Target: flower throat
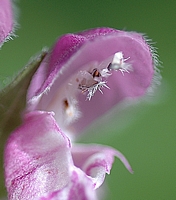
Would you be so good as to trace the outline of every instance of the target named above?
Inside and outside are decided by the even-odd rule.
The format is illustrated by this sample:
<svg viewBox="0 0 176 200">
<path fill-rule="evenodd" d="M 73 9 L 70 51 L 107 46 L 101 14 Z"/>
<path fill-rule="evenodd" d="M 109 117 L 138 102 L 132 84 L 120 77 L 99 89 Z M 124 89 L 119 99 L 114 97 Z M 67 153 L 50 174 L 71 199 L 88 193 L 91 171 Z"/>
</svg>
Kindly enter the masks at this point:
<svg viewBox="0 0 176 200">
<path fill-rule="evenodd" d="M 81 112 L 79 111 L 78 106 L 76 95 L 81 92 L 82 94 L 86 94 L 86 100 L 91 100 L 91 99 L 97 91 L 101 92 L 103 95 L 103 88 L 110 89 L 107 84 L 107 80 L 111 75 L 113 70 L 114 71 L 119 71 L 124 75 L 125 72 L 129 73 L 132 69 L 132 65 L 126 62 L 129 58 L 124 59 L 123 57 L 123 53 L 121 52 L 117 52 L 112 56 L 106 60 L 105 60 L 101 63 L 96 62 L 90 63 L 87 65 L 75 75 L 72 76 L 65 89 L 66 93 L 65 97 L 62 101 L 62 114 L 66 116 L 65 117 L 64 123 L 68 125 L 69 124 L 77 119 L 81 116 Z"/>
</svg>

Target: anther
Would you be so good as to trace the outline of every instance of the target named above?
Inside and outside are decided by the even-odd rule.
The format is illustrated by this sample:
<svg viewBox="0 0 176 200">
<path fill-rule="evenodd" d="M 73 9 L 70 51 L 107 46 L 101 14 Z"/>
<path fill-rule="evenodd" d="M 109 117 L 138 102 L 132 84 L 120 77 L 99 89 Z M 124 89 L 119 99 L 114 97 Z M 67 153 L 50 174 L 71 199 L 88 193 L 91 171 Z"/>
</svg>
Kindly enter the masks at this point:
<svg viewBox="0 0 176 200">
<path fill-rule="evenodd" d="M 93 78 L 98 77 L 102 76 L 101 75 L 97 68 L 93 69 L 92 73 L 91 73 L 93 77 Z"/>
<path fill-rule="evenodd" d="M 126 61 L 130 58 L 131 57 L 129 57 L 125 59 L 123 58 L 123 54 L 122 52 L 119 52 L 115 53 L 115 54 L 112 61 L 108 66 L 107 69 L 110 70 L 116 70 L 116 71 L 118 70 L 122 72 L 122 74 L 125 72 L 129 73 L 129 71 L 132 71 L 132 67 L 131 64 L 124 62 Z"/>
<path fill-rule="evenodd" d="M 110 71 L 112 67 L 112 65 L 111 67 L 112 63 L 109 63 L 108 67 L 106 68 Z"/>
</svg>

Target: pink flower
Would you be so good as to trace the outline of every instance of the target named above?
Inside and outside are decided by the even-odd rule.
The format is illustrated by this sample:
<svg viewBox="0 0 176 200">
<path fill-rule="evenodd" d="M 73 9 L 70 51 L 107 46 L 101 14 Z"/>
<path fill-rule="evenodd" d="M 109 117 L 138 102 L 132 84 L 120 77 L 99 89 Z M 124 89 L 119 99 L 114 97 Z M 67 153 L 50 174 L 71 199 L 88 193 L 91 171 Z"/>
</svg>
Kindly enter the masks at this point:
<svg viewBox="0 0 176 200">
<path fill-rule="evenodd" d="M 13 16 L 11 0 L 1 0 L 0 5 L 0 48 L 4 42 L 5 41 L 9 39 L 13 33 L 14 25 Z"/>
<path fill-rule="evenodd" d="M 23 124 L 13 132 L 8 141 L 5 150 L 5 178 L 9 199 L 34 199 L 47 200 L 51 199 L 64 200 L 91 200 L 98 199 L 96 189 L 100 187 L 104 181 L 105 174 L 110 172 L 115 157 L 119 158 L 132 174 L 132 170 L 126 158 L 118 151 L 110 147 L 96 144 L 87 145 L 81 144 L 77 144 L 74 142 L 91 123 L 114 108 L 119 103 L 127 98 L 138 98 L 146 94 L 154 82 L 156 58 L 152 56 L 152 50 L 141 35 L 133 32 L 120 31 L 109 28 L 99 28 L 75 34 L 68 34 L 61 37 L 47 55 L 35 74 L 28 89 L 27 102 L 27 107 L 23 117 Z"/>
</svg>

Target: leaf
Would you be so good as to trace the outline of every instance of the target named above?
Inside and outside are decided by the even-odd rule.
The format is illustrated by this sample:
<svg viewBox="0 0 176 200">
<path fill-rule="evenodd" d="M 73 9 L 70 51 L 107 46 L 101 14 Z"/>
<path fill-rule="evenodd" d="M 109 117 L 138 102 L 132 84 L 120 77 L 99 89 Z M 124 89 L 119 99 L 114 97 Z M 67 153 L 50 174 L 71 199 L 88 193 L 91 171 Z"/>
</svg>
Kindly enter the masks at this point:
<svg viewBox="0 0 176 200">
<path fill-rule="evenodd" d="M 30 83 L 32 77 L 38 68 L 42 60 L 43 60 L 47 53 L 47 51 L 43 51 L 28 64 L 22 70 L 15 78 L 10 84 L 1 91 L 0 92 L 0 135 L 1 147 L 3 147 L 5 142 L 9 135 L 16 127 L 20 125 L 21 121 L 21 114 L 24 109 L 26 105 L 26 99 L 27 89 Z"/>
<path fill-rule="evenodd" d="M 46 55 L 48 51 L 44 50 L 39 55 L 32 59 L 32 61 L 27 64 L 22 70 L 9 85 L 0 91 L 0 187 L 1 195 L 5 196 L 6 192 L 3 175 L 4 171 L 3 170 L 3 152 L 5 143 L 9 135 L 15 128 L 21 124 L 21 114 L 23 111 L 26 105 L 26 96 L 28 87 L 33 76 L 40 64 Z"/>
</svg>

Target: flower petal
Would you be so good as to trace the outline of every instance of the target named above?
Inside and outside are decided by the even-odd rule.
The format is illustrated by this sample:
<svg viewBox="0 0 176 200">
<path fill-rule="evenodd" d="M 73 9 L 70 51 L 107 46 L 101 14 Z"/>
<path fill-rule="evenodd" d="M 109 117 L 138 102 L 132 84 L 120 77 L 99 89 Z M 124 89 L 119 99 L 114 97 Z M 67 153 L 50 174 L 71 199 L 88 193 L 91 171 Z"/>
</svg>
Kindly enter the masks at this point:
<svg viewBox="0 0 176 200">
<path fill-rule="evenodd" d="M 24 122 L 21 127 L 20 127 L 13 132 L 7 143 L 5 150 L 5 173 L 6 185 L 9 196 L 9 199 L 13 200 L 14 199 L 35 199 L 49 193 L 62 188 L 69 183 L 70 175 L 70 165 L 73 165 L 71 156 L 70 151 L 70 143 L 68 139 L 59 129 L 53 117 L 53 113 L 40 112 L 36 112 L 28 113 L 25 118 Z"/>
<path fill-rule="evenodd" d="M 72 153 L 74 164 L 85 172 L 88 176 L 92 177 L 92 182 L 93 180 L 95 189 L 101 186 L 101 185 L 104 181 L 105 175 L 106 173 L 109 174 L 113 163 L 114 161 L 114 156 L 118 157 L 129 171 L 133 174 L 133 171 L 129 163 L 122 153 L 110 147 L 106 146 L 93 144 L 91 145 L 78 145 L 78 144 L 72 147 Z"/>
<path fill-rule="evenodd" d="M 96 191 L 95 193 L 91 179 L 84 174 L 80 169 L 76 168 L 74 168 L 71 175 L 71 180 L 67 186 L 60 190 L 48 195 L 49 196 L 40 198 L 40 200 L 97 200 Z"/>
<path fill-rule="evenodd" d="M 1 0 L 0 11 L 0 47 L 1 47 L 4 41 L 8 40 L 13 31 L 14 25 L 13 17 L 12 6 L 11 0 Z"/>
<path fill-rule="evenodd" d="M 82 45 L 88 41 L 93 39 L 96 37 L 109 34 L 114 32 L 118 32 L 117 30 L 109 28 L 100 28 L 96 29 L 93 29 L 89 31 L 86 31 L 75 34 L 67 34 L 60 37 L 54 46 L 51 50 L 50 54 L 48 56 L 42 64 L 38 71 L 34 77 L 34 81 L 40 83 L 40 88 L 37 88 L 37 90 L 33 87 L 29 88 L 29 92 L 28 99 L 30 99 L 35 96 L 39 95 L 50 88 L 52 84 L 57 77 L 58 72 L 62 69 L 63 65 L 78 51 Z"/>
<path fill-rule="evenodd" d="M 92 122 L 102 115 L 114 108 L 118 103 L 127 98 L 136 98 L 144 95 L 150 87 L 151 87 L 154 75 L 154 61 L 152 56 L 152 52 L 149 46 L 145 41 L 141 34 L 131 32 L 119 31 L 108 28 L 98 28 L 100 29 L 95 29 L 76 34 L 70 34 L 63 36 L 58 40 L 45 61 L 41 66 L 35 76 L 29 89 L 28 102 L 28 110 L 34 110 L 36 109 L 50 111 L 54 111 L 56 120 L 59 124 L 60 112 L 57 113 L 58 107 L 60 107 L 59 102 L 57 98 L 62 96 L 59 93 L 62 89 L 64 83 L 68 85 L 72 76 L 82 70 L 83 67 L 90 63 L 96 62 L 100 63 L 119 52 L 123 53 L 124 57 L 132 67 L 132 71 L 124 75 L 119 71 L 114 71 L 112 75 L 108 78 L 107 85 L 103 82 L 101 84 L 108 88 L 99 89 L 100 92 L 96 92 L 91 101 L 86 101 L 84 90 L 77 95 L 79 109 L 82 114 L 81 117 L 69 126 L 67 131 L 72 130 L 73 134 L 81 134 Z M 35 81 L 41 76 L 41 70 L 42 72 L 42 77 L 41 84 L 38 84 L 37 90 L 33 90 Z M 97 102 L 101 102 L 102 103 L 97 105 Z"/>
</svg>

